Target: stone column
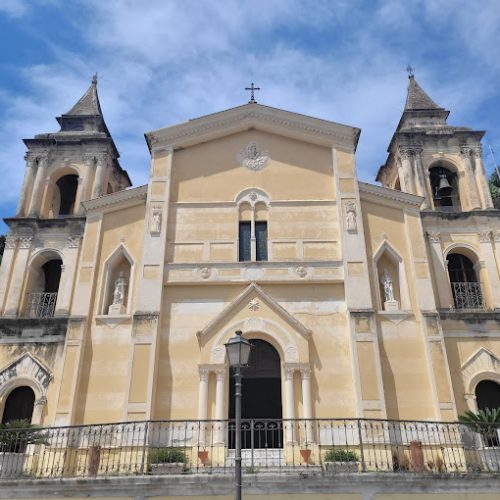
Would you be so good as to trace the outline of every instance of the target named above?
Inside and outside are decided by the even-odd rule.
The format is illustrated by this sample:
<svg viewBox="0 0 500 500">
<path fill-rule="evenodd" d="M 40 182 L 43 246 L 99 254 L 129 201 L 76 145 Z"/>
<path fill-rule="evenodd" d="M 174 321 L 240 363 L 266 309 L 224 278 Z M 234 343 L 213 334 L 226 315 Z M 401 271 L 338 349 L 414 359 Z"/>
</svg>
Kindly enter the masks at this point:
<svg viewBox="0 0 500 500">
<path fill-rule="evenodd" d="M 92 176 L 95 166 L 95 157 L 92 153 L 87 155 L 84 155 L 83 159 L 85 167 L 85 171 L 82 177 L 79 178 L 82 179 L 78 206 L 75 203 L 75 213 L 83 214 L 84 210 L 82 203 L 83 201 L 87 201 L 89 198 L 89 187 Z"/>
<path fill-rule="evenodd" d="M 225 440 L 225 382 L 226 368 L 223 367 L 215 369 L 216 381 L 216 394 L 215 415 L 215 419 L 220 422 L 215 423 L 215 433 L 214 440 L 216 444 L 224 444 Z"/>
<path fill-rule="evenodd" d="M 12 270 L 18 239 L 9 234 L 8 234 L 6 238 L 4 251 L 2 260 L 2 264 L 0 267 L 0 309 L 3 313 L 6 298 L 6 294 L 9 284 L 10 279 L 12 276 Z"/>
<path fill-rule="evenodd" d="M 199 367 L 199 377 L 200 375 L 199 387 L 198 419 L 200 422 L 199 437 L 198 441 L 200 446 L 205 446 L 206 442 L 206 422 L 202 422 L 207 420 L 208 416 L 208 398 L 209 369 L 205 367 Z"/>
<path fill-rule="evenodd" d="M 103 186 L 104 176 L 108 160 L 108 155 L 105 153 L 96 155 L 97 165 L 93 186 L 92 193 L 92 199 L 102 196 L 103 192 Z"/>
<path fill-rule="evenodd" d="M 46 173 L 48 162 L 48 155 L 44 155 L 46 156 L 39 157 L 38 162 L 37 170 L 32 193 L 30 207 L 28 213 L 29 216 L 32 217 L 39 215 L 43 194 L 43 189 L 45 185 L 45 181 Z"/>
<path fill-rule="evenodd" d="M 31 250 L 32 236 L 23 236 L 19 238 L 19 246 L 13 268 L 11 282 L 8 290 L 8 294 L 6 302 L 4 315 L 7 317 L 17 317 L 22 303 L 22 292 L 25 274 L 29 272 L 28 265 L 28 260 Z"/>
<path fill-rule="evenodd" d="M 450 307 L 454 307 L 454 303 L 447 268 L 447 261 L 445 261 L 441 245 L 440 232 L 428 232 L 427 234 L 431 247 L 431 259 L 434 270 L 434 275 L 436 279 L 437 290 L 439 299 L 438 307 L 449 309 Z"/>
<path fill-rule="evenodd" d="M 256 259 L 256 245 L 255 224 L 255 205 L 252 205 L 251 210 L 251 239 L 250 243 L 251 249 L 251 261 L 255 261 Z"/>
<path fill-rule="evenodd" d="M 397 162 L 398 176 L 400 183 L 401 191 L 404 192 L 409 192 L 409 186 L 407 185 L 407 181 L 404 169 L 402 163 L 399 159 Z"/>
<path fill-rule="evenodd" d="M 285 424 L 285 439 L 287 444 L 290 444 L 296 441 L 294 438 L 294 422 L 290 420 L 295 419 L 295 410 L 294 387 L 294 379 L 295 367 L 285 367 L 285 399 L 286 417 L 287 421 Z"/>
<path fill-rule="evenodd" d="M 300 367 L 301 378 L 302 388 L 303 412 L 303 416 L 305 420 L 305 432 L 306 442 L 309 443 L 313 442 L 313 422 L 309 419 L 313 418 L 312 412 L 311 389 L 310 377 L 311 375 L 311 369 L 308 367 Z"/>
<path fill-rule="evenodd" d="M 425 209 L 431 206 L 430 200 L 432 199 L 432 190 L 430 184 L 429 176 L 424 172 L 424 169 L 421 156 L 422 150 L 420 149 L 416 149 L 413 151 L 414 157 L 414 161 L 416 176 L 418 182 L 420 194 L 424 199 L 422 206 Z"/>
<path fill-rule="evenodd" d="M 481 204 L 478 197 L 477 187 L 475 178 L 471 162 L 471 147 L 460 147 L 460 154 L 462 158 L 462 161 L 464 168 L 466 183 L 466 190 L 468 194 L 469 202 L 471 210 L 481 208 Z"/>
<path fill-rule="evenodd" d="M 492 242 L 492 231 L 488 229 L 486 230 L 481 230 L 479 233 L 481 256 L 484 262 L 489 283 L 489 290 L 491 304 L 485 304 L 489 308 L 500 308 L 500 287 L 497 285 L 500 278 Z M 486 290 L 484 290 L 486 284 L 482 280 L 480 274 L 481 270 L 480 268 L 476 271 L 478 280 L 481 284 L 483 298 Z"/>
<path fill-rule="evenodd" d="M 74 285 L 82 236 L 78 235 L 70 235 L 68 238 L 67 245 L 64 251 L 64 259 L 62 268 L 54 316 L 68 316 L 70 311 L 72 295 L 74 289 Z"/>
<path fill-rule="evenodd" d="M 31 423 L 34 425 L 41 425 L 42 418 L 43 414 L 43 412 L 47 403 L 47 400 L 45 396 L 42 396 L 34 402 L 34 406 L 33 411 Z"/>
<path fill-rule="evenodd" d="M 477 187 L 480 197 L 483 209 L 493 208 L 493 204 L 488 182 L 487 176 L 485 172 L 484 165 L 482 159 L 482 150 L 481 146 L 472 149 L 472 156 L 474 160 L 474 168 Z"/>
<path fill-rule="evenodd" d="M 400 150 L 401 161 L 403 172 L 404 177 L 407 182 L 407 191 L 411 194 L 417 194 L 415 183 L 414 172 L 412 172 L 411 164 L 410 160 L 411 156 L 411 150 L 405 149 Z"/>
<path fill-rule="evenodd" d="M 26 203 L 29 199 L 29 195 L 31 191 L 33 182 L 35 175 L 36 163 L 36 159 L 31 155 L 26 155 L 26 167 L 24 179 L 20 194 L 19 200 L 16 212 L 17 217 L 24 215 L 27 211 Z"/>
</svg>

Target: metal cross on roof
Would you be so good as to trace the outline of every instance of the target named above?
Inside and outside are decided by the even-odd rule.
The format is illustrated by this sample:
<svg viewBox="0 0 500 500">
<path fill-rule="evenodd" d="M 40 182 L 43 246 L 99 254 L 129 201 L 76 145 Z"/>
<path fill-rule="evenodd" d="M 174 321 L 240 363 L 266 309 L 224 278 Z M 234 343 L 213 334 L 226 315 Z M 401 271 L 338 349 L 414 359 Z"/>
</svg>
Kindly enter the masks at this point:
<svg viewBox="0 0 500 500">
<path fill-rule="evenodd" d="M 407 73 L 408 71 L 409 77 L 413 77 L 414 75 L 414 69 L 409 63 L 406 69 Z"/>
<path fill-rule="evenodd" d="M 245 90 L 247 90 L 251 91 L 251 97 L 249 103 L 257 103 L 256 99 L 255 101 L 254 91 L 257 91 L 261 89 L 259 87 L 255 87 L 253 82 L 252 82 L 250 87 L 246 87 Z"/>
</svg>

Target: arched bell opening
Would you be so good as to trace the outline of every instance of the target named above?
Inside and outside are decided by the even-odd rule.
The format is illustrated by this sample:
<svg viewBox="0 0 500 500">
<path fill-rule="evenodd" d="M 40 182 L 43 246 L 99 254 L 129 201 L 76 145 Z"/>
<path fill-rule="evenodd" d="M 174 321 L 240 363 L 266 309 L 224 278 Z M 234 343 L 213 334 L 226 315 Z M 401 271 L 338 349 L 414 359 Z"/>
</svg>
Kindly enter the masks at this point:
<svg viewBox="0 0 500 500">
<path fill-rule="evenodd" d="M 458 184 L 458 178 L 457 174 L 449 169 L 442 166 L 436 166 L 429 169 L 429 176 L 434 204 L 435 208 L 442 211 L 454 211 L 461 208 Z"/>
<path fill-rule="evenodd" d="M 78 175 L 68 174 L 70 175 L 65 175 L 59 178 L 54 187 L 52 200 L 51 211 L 53 217 L 65 216 L 74 214 L 75 204 L 78 186 Z"/>
<path fill-rule="evenodd" d="M 451 253 L 447 255 L 448 271 L 454 303 L 455 309 L 478 309 L 483 308 L 484 301 L 480 283 L 477 276 L 474 264 L 468 257 L 460 253 Z"/>
<path fill-rule="evenodd" d="M 283 448 L 283 443 L 282 415 L 281 364 L 279 353 L 270 343 L 260 339 L 251 340 L 252 346 L 248 367 L 242 370 L 242 448 Z M 235 385 L 234 374 L 231 372 L 229 391 L 229 420 L 235 420 Z M 234 425 L 230 425 L 229 440 L 229 448 L 235 448 L 235 438 Z"/>
</svg>

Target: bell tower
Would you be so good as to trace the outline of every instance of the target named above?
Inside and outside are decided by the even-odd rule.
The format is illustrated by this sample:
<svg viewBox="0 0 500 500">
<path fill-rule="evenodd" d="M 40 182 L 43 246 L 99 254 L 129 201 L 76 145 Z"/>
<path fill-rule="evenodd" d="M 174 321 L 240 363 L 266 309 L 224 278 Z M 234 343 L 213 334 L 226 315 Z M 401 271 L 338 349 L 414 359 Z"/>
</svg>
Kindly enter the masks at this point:
<svg viewBox="0 0 500 500">
<path fill-rule="evenodd" d="M 447 120 L 449 112 L 435 103 L 417 82 L 412 72 L 410 72 L 406 102 L 403 113 L 388 148 L 388 157 L 385 164 L 380 167 L 376 178 L 383 186 L 424 197 L 423 209 L 450 212 L 458 212 L 493 208 L 492 202 L 482 158 L 481 140 L 485 131 L 475 131 L 469 128 L 448 125 Z"/>
<path fill-rule="evenodd" d="M 62 321 L 70 316 L 72 295 L 86 218 L 82 202 L 125 189 L 131 185 L 128 175 L 121 167 L 118 160 L 119 154 L 103 117 L 97 92 L 97 78 L 94 77 L 89 88 L 68 112 L 57 118 L 61 129 L 57 132 L 40 134 L 24 141 L 27 148 L 25 175 L 15 216 L 4 220 L 10 228 L 0 272 L 0 335 L 4 328 L 21 334 L 23 322 L 29 318 L 34 329 L 45 334 L 57 330 L 56 318 Z"/>
</svg>

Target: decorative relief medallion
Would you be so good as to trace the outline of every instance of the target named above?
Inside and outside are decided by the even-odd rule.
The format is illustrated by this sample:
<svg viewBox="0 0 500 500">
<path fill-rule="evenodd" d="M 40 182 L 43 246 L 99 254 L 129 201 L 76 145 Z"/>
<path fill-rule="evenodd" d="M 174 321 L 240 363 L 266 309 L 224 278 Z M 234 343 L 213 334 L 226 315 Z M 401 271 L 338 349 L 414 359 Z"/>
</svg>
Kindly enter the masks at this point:
<svg viewBox="0 0 500 500">
<path fill-rule="evenodd" d="M 211 275 L 211 269 L 207 267 L 201 267 L 198 272 L 202 279 L 208 279 Z"/>
<path fill-rule="evenodd" d="M 302 278 L 306 277 L 307 273 L 307 269 L 303 266 L 298 266 L 295 270 L 296 274 L 301 278 Z"/>
<path fill-rule="evenodd" d="M 256 311 L 260 308 L 260 303 L 258 299 L 256 298 L 254 298 L 249 302 L 248 307 L 250 310 L 255 312 Z"/>
<path fill-rule="evenodd" d="M 269 153 L 267 151 L 259 150 L 256 142 L 252 140 L 246 147 L 238 153 L 237 158 L 238 162 L 243 166 L 251 170 L 256 171 L 262 170 L 266 166 L 270 159 Z"/>
</svg>

